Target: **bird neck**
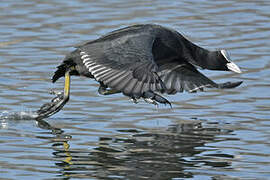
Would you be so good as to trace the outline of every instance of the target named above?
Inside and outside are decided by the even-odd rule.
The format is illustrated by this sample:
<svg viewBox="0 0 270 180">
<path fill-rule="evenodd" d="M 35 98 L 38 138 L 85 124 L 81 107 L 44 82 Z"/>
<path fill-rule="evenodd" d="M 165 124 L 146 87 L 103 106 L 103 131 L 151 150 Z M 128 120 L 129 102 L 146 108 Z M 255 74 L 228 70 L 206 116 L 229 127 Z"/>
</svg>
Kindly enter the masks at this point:
<svg viewBox="0 0 270 180">
<path fill-rule="evenodd" d="M 210 51 L 206 49 L 200 47 L 192 43 L 188 46 L 189 51 L 189 55 L 191 63 L 195 65 L 199 66 L 205 69 L 214 70 L 221 70 L 223 69 L 221 64 L 219 60 L 219 51 Z"/>
</svg>

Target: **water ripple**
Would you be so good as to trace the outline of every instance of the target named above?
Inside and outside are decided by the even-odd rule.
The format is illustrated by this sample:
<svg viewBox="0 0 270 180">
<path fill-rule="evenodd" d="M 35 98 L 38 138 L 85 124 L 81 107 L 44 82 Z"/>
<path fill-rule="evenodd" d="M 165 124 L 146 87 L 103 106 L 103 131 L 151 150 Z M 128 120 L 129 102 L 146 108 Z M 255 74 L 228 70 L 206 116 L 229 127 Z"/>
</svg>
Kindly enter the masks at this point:
<svg viewBox="0 0 270 180">
<path fill-rule="evenodd" d="M 269 106 L 270 44 L 268 40 L 270 35 L 269 13 L 270 3 L 265 0 L 255 1 L 229 0 L 213 1 L 209 0 L 199 1 L 137 1 L 109 0 L 95 1 L 78 0 L 74 1 L 47 1 L 17 0 L 17 1 L 0 1 L 0 71 L 1 75 L 0 80 L 0 168 L 1 176 L 10 179 L 58 179 L 81 178 L 90 179 L 141 179 L 145 178 L 162 179 L 184 178 L 203 179 L 268 179 L 270 164 L 267 160 L 269 155 L 270 110 Z M 228 90 L 210 90 L 195 94 L 184 93 L 166 97 L 173 103 L 173 109 L 162 106 L 158 109 L 141 101 L 137 104 L 132 104 L 127 97 L 121 95 L 101 96 L 97 94 L 97 84 L 92 80 L 72 76 L 71 99 L 61 112 L 46 121 L 35 121 L 32 114 L 43 104 L 52 98 L 48 93 L 50 89 L 63 89 L 63 79 L 52 86 L 50 79 L 56 67 L 68 52 L 74 49 L 74 45 L 94 39 L 107 32 L 136 23 L 157 23 L 176 29 L 197 44 L 209 49 L 228 49 L 232 58 L 243 70 L 243 74 L 211 71 L 202 71 L 217 82 L 242 80 L 245 82 L 239 88 Z"/>
</svg>

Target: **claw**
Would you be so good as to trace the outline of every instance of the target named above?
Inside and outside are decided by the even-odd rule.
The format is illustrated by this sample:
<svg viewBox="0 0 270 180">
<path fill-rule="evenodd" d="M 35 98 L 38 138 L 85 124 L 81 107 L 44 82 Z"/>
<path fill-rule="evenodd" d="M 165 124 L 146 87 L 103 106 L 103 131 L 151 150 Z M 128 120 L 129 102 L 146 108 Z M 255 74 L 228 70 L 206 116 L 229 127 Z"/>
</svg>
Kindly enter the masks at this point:
<svg viewBox="0 0 270 180">
<path fill-rule="evenodd" d="M 149 103 L 156 105 L 158 105 L 158 103 L 161 103 L 167 105 L 165 104 L 169 104 L 172 109 L 172 106 L 170 102 L 168 100 L 161 96 L 153 92 L 149 91 L 147 93 L 146 91 L 143 95 L 144 100 Z"/>
<path fill-rule="evenodd" d="M 154 99 L 158 102 L 166 105 L 167 103 L 172 109 L 172 106 L 170 102 L 168 100 L 161 96 L 157 94 L 156 93 Z"/>
</svg>

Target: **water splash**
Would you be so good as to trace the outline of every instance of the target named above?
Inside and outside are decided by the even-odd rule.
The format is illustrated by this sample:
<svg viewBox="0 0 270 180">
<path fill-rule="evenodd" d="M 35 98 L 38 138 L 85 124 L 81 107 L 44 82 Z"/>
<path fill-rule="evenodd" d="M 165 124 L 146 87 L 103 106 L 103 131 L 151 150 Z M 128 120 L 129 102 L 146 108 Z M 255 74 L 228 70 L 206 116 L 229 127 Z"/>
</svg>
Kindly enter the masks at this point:
<svg viewBox="0 0 270 180">
<path fill-rule="evenodd" d="M 36 112 L 29 111 L 27 112 L 28 111 L 14 112 L 5 111 L 0 113 L 0 119 L 1 121 L 8 120 L 33 120 L 38 116 Z"/>
<path fill-rule="evenodd" d="M 18 121 L 23 120 L 35 120 L 36 117 L 38 117 L 37 113 L 32 111 L 26 111 L 16 112 L 2 111 L 4 112 L 0 112 L 0 129 L 5 129 L 9 127 L 10 126 L 10 122 Z"/>
</svg>

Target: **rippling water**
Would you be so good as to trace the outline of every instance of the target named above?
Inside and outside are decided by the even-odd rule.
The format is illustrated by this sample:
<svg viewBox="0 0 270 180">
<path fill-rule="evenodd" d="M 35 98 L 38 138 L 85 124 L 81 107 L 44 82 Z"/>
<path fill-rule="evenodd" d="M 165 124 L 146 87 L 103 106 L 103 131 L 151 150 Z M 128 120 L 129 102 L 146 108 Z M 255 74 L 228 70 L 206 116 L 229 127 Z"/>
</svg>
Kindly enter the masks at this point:
<svg viewBox="0 0 270 180">
<path fill-rule="evenodd" d="M 17 1 L 0 1 L 0 163 L 0 178 L 7 179 L 140 179 L 180 179 L 184 178 L 203 179 L 268 179 L 270 175 L 270 92 L 270 22 L 270 2 L 266 0 L 250 1 L 246 0 L 196 1 L 123 1 L 89 1 L 81 0 L 69 1 L 59 0 L 45 1 L 17 0 Z M 97 84 L 91 79 L 72 77 L 71 99 L 62 111 L 45 121 L 36 122 L 30 115 L 53 96 L 48 94 L 50 89 L 62 89 L 63 80 L 51 85 L 50 78 L 56 67 L 67 53 L 74 49 L 74 45 L 96 38 L 115 29 L 137 23 L 156 23 L 176 29 L 197 44 L 209 49 L 228 49 L 232 58 L 243 70 L 242 75 L 225 72 L 203 71 L 207 75 L 218 82 L 243 80 L 245 82 L 239 88 L 228 90 L 215 90 L 194 94 L 185 93 L 167 97 L 173 104 L 173 109 L 162 106 L 158 109 L 143 102 L 135 105 L 122 95 L 100 96 L 97 92 Z"/>
</svg>

